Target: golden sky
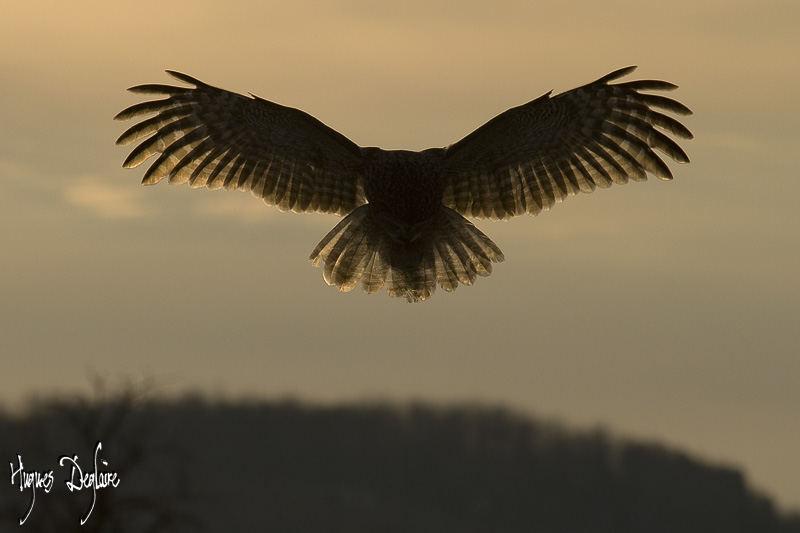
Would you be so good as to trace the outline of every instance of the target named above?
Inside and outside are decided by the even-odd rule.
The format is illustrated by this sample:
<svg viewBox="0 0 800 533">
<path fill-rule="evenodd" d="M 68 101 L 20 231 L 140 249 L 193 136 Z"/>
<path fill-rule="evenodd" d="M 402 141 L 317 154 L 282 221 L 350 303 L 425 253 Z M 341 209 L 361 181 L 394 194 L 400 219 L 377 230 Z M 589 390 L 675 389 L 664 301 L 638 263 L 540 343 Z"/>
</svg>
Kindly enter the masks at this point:
<svg viewBox="0 0 800 533">
<path fill-rule="evenodd" d="M 800 3 L 793 1 L 661 2 L 613 0 L 605 2 L 457 1 L 144 2 L 86 2 L 76 4 L 35 1 L 8 4 L 0 22 L 0 177 L 4 189 L 0 199 L 0 350 L 4 354 L 0 401 L 18 406 L 29 394 L 86 390 L 92 372 L 114 379 L 151 377 L 169 394 L 193 390 L 230 395 L 295 396 L 324 402 L 370 398 L 488 401 L 581 425 L 604 425 L 621 434 L 660 440 L 744 469 L 748 479 L 787 506 L 800 510 L 800 312 L 800 266 L 797 164 L 800 79 Z M 309 112 L 361 145 L 414 149 L 451 144 L 497 114 L 553 89 L 557 94 L 632 63 L 640 66 L 633 77 L 666 79 L 681 86 L 673 95 L 696 112 L 684 121 L 696 138 L 683 144 L 693 163 L 672 166 L 674 182 L 652 180 L 574 198 L 535 219 L 477 223 L 506 253 L 491 277 L 415 305 L 358 290 L 340 295 L 306 259 L 337 219 L 331 216 L 282 214 L 246 194 L 139 185 L 144 169 L 122 170 L 127 150 L 113 144 L 126 125 L 110 120 L 119 110 L 141 99 L 124 91 L 134 84 L 172 82 L 162 70 L 176 69 L 228 90 L 247 92 Z"/>
</svg>

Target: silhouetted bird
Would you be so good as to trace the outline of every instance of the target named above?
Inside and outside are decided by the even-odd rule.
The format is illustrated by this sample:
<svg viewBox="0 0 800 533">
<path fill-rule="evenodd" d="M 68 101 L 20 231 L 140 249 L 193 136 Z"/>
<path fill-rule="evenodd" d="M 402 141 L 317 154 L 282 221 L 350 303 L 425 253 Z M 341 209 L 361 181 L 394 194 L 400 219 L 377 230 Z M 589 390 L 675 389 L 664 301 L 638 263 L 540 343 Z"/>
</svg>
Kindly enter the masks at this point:
<svg viewBox="0 0 800 533">
<path fill-rule="evenodd" d="M 632 66 L 611 73 L 589 84 L 552 97 L 550 92 L 526 104 L 504 112 L 452 146 L 416 152 L 359 146 L 304 112 L 261 99 L 225 91 L 178 72 L 166 71 L 175 78 L 195 88 L 145 84 L 129 89 L 136 93 L 169 95 L 165 99 L 140 103 L 123 110 L 114 118 L 121 120 L 155 114 L 125 131 L 116 142 L 123 145 L 145 138 L 124 161 L 124 168 L 136 167 L 153 155 L 160 154 L 144 175 L 143 184 L 153 184 L 168 176 L 169 182 L 199 187 L 247 190 L 283 211 L 331 213 L 345 217 L 316 246 L 309 259 L 317 266 L 324 262 L 324 281 L 348 292 L 360 281 L 365 292 L 375 293 L 385 285 L 390 295 L 414 301 L 429 299 L 438 284 L 447 292 L 491 273 L 492 263 L 504 260 L 499 247 L 464 217 L 500 220 L 523 214 L 535 215 L 569 196 L 618 183 L 645 180 L 647 171 L 666 181 L 673 176 L 654 148 L 678 162 L 689 162 L 686 153 L 663 131 L 685 139 L 693 138 L 688 128 L 655 108 L 686 116 L 692 111 L 671 98 L 640 92 L 673 90 L 677 87 L 669 82 L 648 80 L 609 84 L 636 69 Z"/>
</svg>

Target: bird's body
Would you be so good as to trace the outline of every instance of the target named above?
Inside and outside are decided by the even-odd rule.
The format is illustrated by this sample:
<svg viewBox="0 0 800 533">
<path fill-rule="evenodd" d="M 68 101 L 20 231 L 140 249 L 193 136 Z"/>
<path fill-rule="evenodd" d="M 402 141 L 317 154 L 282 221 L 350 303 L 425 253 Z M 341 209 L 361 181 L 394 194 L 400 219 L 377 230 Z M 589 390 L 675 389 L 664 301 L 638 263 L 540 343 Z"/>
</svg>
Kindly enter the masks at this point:
<svg viewBox="0 0 800 533">
<path fill-rule="evenodd" d="M 441 174 L 442 149 L 431 149 L 420 152 L 401 150 L 383 150 L 379 148 L 366 148 L 361 150 L 364 162 L 365 190 L 366 201 L 377 211 L 384 212 L 388 216 L 412 225 L 432 218 L 442 205 L 443 181 Z"/>
<path fill-rule="evenodd" d="M 324 263 L 323 278 L 343 291 L 351 290 L 360 280 L 365 291 L 373 293 L 385 286 L 390 294 L 414 301 L 428 299 L 438 285 L 448 291 L 491 273 L 492 263 L 504 260 L 498 247 L 464 217 L 503 219 L 523 214 L 535 215 L 569 196 L 618 183 L 645 180 L 647 172 L 668 180 L 672 173 L 652 148 L 658 149 L 680 163 L 689 158 L 664 131 L 686 139 L 692 135 L 680 122 L 652 108 L 659 108 L 683 115 L 691 112 L 673 99 L 638 91 L 675 89 L 674 85 L 659 80 L 608 84 L 633 70 L 630 66 L 584 86 L 553 97 L 549 94 L 503 113 L 454 145 L 419 152 L 359 147 L 306 113 L 252 96 L 248 97 L 212 87 L 183 74 L 169 72 L 195 89 L 150 84 L 131 88 L 133 92 L 167 94 L 167 99 L 137 104 L 117 114 L 117 120 L 155 114 L 130 128 L 117 141 L 124 145 L 148 137 L 131 152 L 124 165 L 133 168 L 153 155 L 161 154 L 144 175 L 143 183 L 150 184 L 167 177 L 170 182 L 217 188 L 246 190 L 283 210 L 330 213 L 346 217 L 317 245 L 310 258 L 315 266 Z"/>
</svg>

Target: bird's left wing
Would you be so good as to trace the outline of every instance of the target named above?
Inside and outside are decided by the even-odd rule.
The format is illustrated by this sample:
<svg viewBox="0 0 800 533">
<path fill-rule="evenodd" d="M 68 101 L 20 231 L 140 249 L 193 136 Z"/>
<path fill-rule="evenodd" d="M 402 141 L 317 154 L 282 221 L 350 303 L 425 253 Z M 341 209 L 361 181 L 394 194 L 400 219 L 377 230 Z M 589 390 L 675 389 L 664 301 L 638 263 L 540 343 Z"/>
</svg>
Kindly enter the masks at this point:
<svg viewBox="0 0 800 533">
<path fill-rule="evenodd" d="M 249 190 L 270 205 L 297 212 L 319 212 L 344 215 L 365 202 L 363 168 L 359 147 L 345 137 L 304 112 L 267 101 L 252 95 L 246 96 L 216 88 L 184 74 L 167 70 L 170 75 L 194 88 L 163 85 L 140 85 L 129 89 L 135 93 L 168 95 L 165 99 L 136 104 L 120 112 L 114 119 L 125 120 L 155 114 L 134 125 L 119 137 L 116 144 L 125 145 L 147 138 L 134 148 L 124 163 L 125 168 L 136 167 L 152 156 L 160 154 L 145 173 L 142 184 L 154 184 L 166 177 L 170 182 L 199 187 Z"/>
<path fill-rule="evenodd" d="M 534 215 L 579 192 L 590 193 L 598 186 L 607 187 L 614 183 L 645 180 L 648 172 L 662 179 L 672 179 L 670 170 L 654 149 L 679 162 L 689 162 L 685 152 L 665 132 L 687 140 L 693 135 L 675 119 L 656 110 L 660 109 L 681 115 L 691 114 L 690 110 L 676 101 L 661 95 L 649 94 L 640 91 L 676 89 L 675 85 L 661 81 L 646 80 L 612 84 L 608 83 L 632 72 L 636 67 L 629 67 L 611 73 L 589 84 L 552 97 L 548 93 L 535 100 L 502 113 L 460 141 L 447 148 L 444 157 L 444 204 L 465 216 L 480 218 L 503 219 L 527 213 Z"/>
</svg>

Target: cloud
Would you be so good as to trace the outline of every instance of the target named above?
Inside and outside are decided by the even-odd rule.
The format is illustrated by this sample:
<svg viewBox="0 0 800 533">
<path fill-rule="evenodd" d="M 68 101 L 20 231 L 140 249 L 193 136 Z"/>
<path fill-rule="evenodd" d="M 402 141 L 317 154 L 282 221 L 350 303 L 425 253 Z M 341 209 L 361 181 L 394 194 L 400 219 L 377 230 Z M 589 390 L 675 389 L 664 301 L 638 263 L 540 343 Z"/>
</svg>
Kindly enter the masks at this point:
<svg viewBox="0 0 800 533">
<path fill-rule="evenodd" d="M 146 207 L 141 203 L 142 193 L 140 189 L 123 184 L 113 184 L 103 177 L 95 175 L 85 175 L 77 178 L 68 184 L 64 190 L 64 197 L 68 203 L 89 210 L 97 216 L 108 219 L 126 219 L 143 217 L 149 213 Z"/>
<path fill-rule="evenodd" d="M 267 219 L 279 212 L 275 206 L 268 206 L 250 194 L 244 194 L 240 192 L 222 191 L 210 191 L 209 195 L 202 198 L 196 205 L 195 212 L 200 216 L 208 216 L 238 221 L 244 223 L 257 223 Z"/>
</svg>

